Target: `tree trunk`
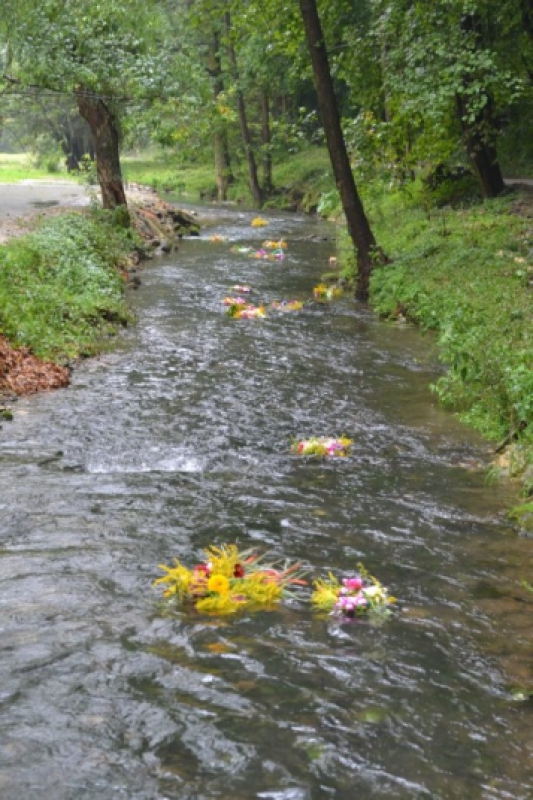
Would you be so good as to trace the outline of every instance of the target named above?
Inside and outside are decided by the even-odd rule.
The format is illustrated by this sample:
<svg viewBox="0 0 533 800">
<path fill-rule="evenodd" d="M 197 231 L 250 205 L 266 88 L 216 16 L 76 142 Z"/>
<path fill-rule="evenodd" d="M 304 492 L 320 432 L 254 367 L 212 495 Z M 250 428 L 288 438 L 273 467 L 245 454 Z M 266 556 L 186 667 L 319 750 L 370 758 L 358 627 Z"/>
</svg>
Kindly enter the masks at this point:
<svg viewBox="0 0 533 800">
<path fill-rule="evenodd" d="M 505 190 L 505 186 L 498 160 L 495 146 L 487 140 L 485 132 L 489 126 L 484 118 L 485 114 L 479 114 L 477 119 L 473 123 L 467 122 L 467 114 L 468 102 L 464 95 L 457 95 L 456 102 L 463 138 L 467 153 L 479 182 L 483 199 L 493 198 L 498 196 Z"/>
<path fill-rule="evenodd" d="M 100 186 L 103 208 L 108 209 L 113 209 L 119 206 L 128 207 L 121 173 L 118 126 L 115 115 L 103 100 L 81 90 L 75 94 L 80 113 L 88 123 L 93 135 L 98 181 Z"/>
<path fill-rule="evenodd" d="M 368 300 L 370 275 L 376 258 L 384 264 L 387 260 L 382 251 L 377 246 L 356 187 L 342 131 L 339 113 L 329 66 L 328 58 L 317 8 L 316 0 L 299 0 L 301 12 L 310 53 L 319 107 L 336 184 L 340 195 L 349 233 L 357 252 L 358 273 L 356 291 L 356 298 L 363 303 Z"/>
<path fill-rule="evenodd" d="M 262 137 L 263 156 L 262 160 L 263 182 L 263 193 L 267 196 L 272 193 L 273 186 L 272 175 L 272 160 L 270 148 L 271 144 L 270 117 L 270 105 L 268 92 L 265 88 L 261 88 L 261 107 Z"/>
<path fill-rule="evenodd" d="M 88 157 L 92 162 L 94 159 L 94 145 L 91 132 L 83 119 L 78 113 L 76 116 L 68 115 L 62 121 L 62 129 L 63 133 L 61 142 L 61 146 L 65 155 L 66 164 L 68 172 L 79 172 L 81 168 L 84 157 Z"/>
<path fill-rule="evenodd" d="M 520 5 L 521 16 L 522 20 L 522 24 L 525 31 L 529 38 L 533 39 L 533 4 L 532 0 L 521 0 Z"/>
<path fill-rule="evenodd" d="M 476 113 L 474 121 L 470 119 L 469 108 L 469 96 L 468 89 L 472 79 L 467 73 L 462 81 L 465 91 L 456 94 L 456 106 L 466 151 L 478 179 L 483 199 L 493 198 L 498 196 L 505 190 L 505 186 L 498 160 L 495 142 L 495 130 L 493 122 L 493 99 L 488 90 L 483 96 L 487 98 L 484 107 Z M 461 29 L 465 35 L 473 36 L 476 50 L 482 47 L 482 28 L 478 15 L 474 13 L 468 13 L 461 19 Z"/>
<path fill-rule="evenodd" d="M 253 149 L 250 131 L 247 119 L 245 102 L 243 93 L 239 85 L 239 79 L 237 59 L 234 47 L 231 41 L 231 26 L 230 15 L 226 11 L 225 18 L 225 25 L 227 37 L 227 49 L 228 55 L 233 71 L 233 76 L 237 86 L 236 93 L 238 113 L 242 138 L 244 146 L 249 176 L 249 184 L 254 203 L 259 209 L 262 205 L 263 199 L 261 190 L 258 179 L 257 167 Z"/>
<path fill-rule="evenodd" d="M 228 190 L 229 186 L 232 181 L 232 177 L 227 142 L 227 136 L 225 130 L 215 130 L 213 137 L 213 143 L 215 167 L 217 190 L 217 198 L 219 202 L 227 201 Z"/>
<path fill-rule="evenodd" d="M 228 188 L 233 179 L 230 161 L 226 126 L 222 118 L 217 124 L 213 136 L 213 143 L 218 202 L 226 201 Z M 209 47 L 208 60 L 208 71 L 212 80 L 213 98 L 216 104 L 224 89 L 222 74 L 222 68 L 220 56 L 220 44 L 218 32 L 213 30 Z"/>
</svg>

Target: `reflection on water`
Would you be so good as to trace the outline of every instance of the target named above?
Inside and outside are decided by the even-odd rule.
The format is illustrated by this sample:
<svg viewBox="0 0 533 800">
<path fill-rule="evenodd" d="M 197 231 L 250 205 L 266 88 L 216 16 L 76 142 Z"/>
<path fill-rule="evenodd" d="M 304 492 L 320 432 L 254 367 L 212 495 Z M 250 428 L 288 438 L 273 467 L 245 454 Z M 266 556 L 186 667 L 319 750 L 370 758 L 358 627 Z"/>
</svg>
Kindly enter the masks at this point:
<svg viewBox="0 0 533 800">
<path fill-rule="evenodd" d="M 531 542 L 518 539 L 502 518 L 506 488 L 485 485 L 486 446 L 436 406 L 426 387 L 436 374 L 431 342 L 412 330 L 383 325 L 347 300 L 265 320 L 232 322 L 221 311 L 220 300 L 234 282 L 249 282 L 265 300 L 307 298 L 332 252 L 323 225 L 293 216 L 275 215 L 267 235 L 289 240 L 288 258 L 282 263 L 254 262 L 204 238 L 184 242 L 178 254 L 145 268 L 142 291 L 133 296 L 139 319 L 116 353 L 80 366 L 70 390 L 21 401 L 14 422 L 1 430 L 0 613 L 0 797 L 82 800 L 193 798 L 304 800 L 371 798 L 530 798 L 533 794 L 533 703 L 513 699 L 513 688 L 532 689 L 531 596 L 518 585 L 531 571 Z M 273 612 L 222 619 L 164 612 L 151 588 L 158 564 L 176 557 L 195 562 L 205 545 L 225 541 L 258 546 L 293 560 L 306 560 L 316 573 L 349 570 L 360 559 L 403 601 L 400 613 L 378 627 L 313 614 L 296 600 Z M 355 439 L 352 456 L 340 462 L 312 462 L 288 455 L 291 438 L 343 432 Z M 263 234 L 248 226 L 253 215 L 228 210 L 218 231 L 246 243 Z"/>
</svg>

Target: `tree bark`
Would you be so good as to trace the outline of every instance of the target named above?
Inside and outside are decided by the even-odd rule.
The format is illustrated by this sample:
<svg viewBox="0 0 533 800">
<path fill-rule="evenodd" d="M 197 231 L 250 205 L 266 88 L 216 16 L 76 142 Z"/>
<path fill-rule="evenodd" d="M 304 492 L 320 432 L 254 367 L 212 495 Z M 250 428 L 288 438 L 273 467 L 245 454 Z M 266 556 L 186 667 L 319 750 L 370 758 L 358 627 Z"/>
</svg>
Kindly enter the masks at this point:
<svg viewBox="0 0 533 800">
<path fill-rule="evenodd" d="M 272 173 L 272 159 L 270 150 L 271 142 L 270 117 L 270 102 L 267 89 L 261 88 L 261 126 L 262 136 L 261 136 L 263 151 L 262 163 L 263 181 L 262 189 L 264 194 L 267 196 L 272 193 L 273 186 Z"/>
<path fill-rule="evenodd" d="M 94 144 L 92 135 L 81 115 L 77 114 L 74 116 L 70 115 L 65 117 L 61 120 L 62 128 L 62 137 L 60 143 L 65 156 L 67 171 L 72 172 L 77 172 L 81 169 L 83 158 L 87 157 L 94 162 Z"/>
<path fill-rule="evenodd" d="M 356 290 L 356 298 L 362 302 L 367 302 L 369 293 L 369 279 L 376 260 L 384 263 L 388 260 L 377 245 L 358 193 L 345 143 L 322 30 L 317 8 L 316 0 L 299 0 L 301 12 L 310 53 L 319 107 L 336 184 L 339 192 L 350 236 L 356 249 L 358 270 Z"/>
<path fill-rule="evenodd" d="M 219 202 L 227 200 L 228 187 L 233 181 L 229 152 L 226 126 L 221 119 L 214 132 L 213 137 L 214 158 L 217 188 L 217 196 Z M 214 103 L 224 91 L 224 85 L 222 75 L 222 68 L 220 56 L 220 45 L 218 32 L 213 31 L 209 47 L 208 62 L 208 71 L 212 81 Z"/>
<path fill-rule="evenodd" d="M 263 201 L 262 192 L 259 183 L 256 163 L 249 126 L 247 120 L 246 107 L 244 99 L 244 95 L 239 85 L 239 80 L 238 65 L 235 50 L 231 41 L 231 26 L 230 15 L 226 11 L 225 18 L 225 25 L 227 37 L 227 49 L 228 55 L 233 71 L 233 76 L 237 86 L 236 93 L 238 113 L 242 137 L 248 169 L 250 190 L 255 204 L 260 209 Z"/>
<path fill-rule="evenodd" d="M 466 151 L 478 179 L 483 199 L 493 198 L 498 196 L 506 189 L 498 160 L 495 142 L 495 130 L 493 122 L 493 99 L 488 91 L 484 94 L 485 104 L 475 115 L 475 119 L 471 120 L 469 112 L 469 95 L 467 90 L 472 79 L 467 73 L 463 78 L 464 94 L 461 90 L 456 96 L 456 106 Z M 468 13 L 461 19 L 461 29 L 465 35 L 474 37 L 475 48 L 479 49 L 482 45 L 482 28 L 478 15 L 474 13 Z"/>
<path fill-rule="evenodd" d="M 114 113 L 102 99 L 80 89 L 75 95 L 80 113 L 88 123 L 93 135 L 97 173 L 97 177 L 101 191 L 103 208 L 108 209 L 113 209 L 119 206 L 127 207 L 127 203 L 121 171 L 118 124 Z"/>
<path fill-rule="evenodd" d="M 521 16 L 522 20 L 522 24 L 525 31 L 529 38 L 533 39 L 533 4 L 532 0 L 521 0 L 520 5 Z"/>
<path fill-rule="evenodd" d="M 488 110 L 485 114 L 479 114 L 473 123 L 467 122 L 467 114 L 468 102 L 463 95 L 458 95 L 456 101 L 463 139 L 467 153 L 479 183 L 483 200 L 499 196 L 506 189 L 498 160 L 496 148 L 487 138 L 486 130 L 490 125 L 484 117 L 491 114 Z"/>
</svg>

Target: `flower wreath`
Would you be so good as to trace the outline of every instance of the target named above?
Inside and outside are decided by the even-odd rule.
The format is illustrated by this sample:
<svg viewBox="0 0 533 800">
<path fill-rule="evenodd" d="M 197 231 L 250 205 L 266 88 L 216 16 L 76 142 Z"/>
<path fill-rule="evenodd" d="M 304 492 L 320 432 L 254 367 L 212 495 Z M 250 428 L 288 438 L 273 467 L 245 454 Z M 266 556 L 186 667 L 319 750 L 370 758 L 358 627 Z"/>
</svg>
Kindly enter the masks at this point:
<svg viewBox="0 0 533 800">
<path fill-rule="evenodd" d="M 265 309 L 264 306 L 256 306 L 242 302 L 234 302 L 228 306 L 227 313 L 229 316 L 235 319 L 251 319 L 258 318 L 262 319 L 266 317 Z"/>
<path fill-rule="evenodd" d="M 302 578 L 305 573 L 300 564 L 289 565 L 285 562 L 267 562 L 252 549 L 241 552 L 235 544 L 226 544 L 219 547 L 212 546 L 204 550 L 205 561 L 190 569 L 181 564 L 178 559 L 174 559 L 174 566 L 158 565 L 167 574 L 155 580 L 154 585 L 165 585 L 163 598 L 179 605 L 191 605 L 199 611 L 207 613 L 230 614 L 248 608 L 258 609 L 272 606 L 291 594 L 291 587 L 307 584 Z"/>
<path fill-rule="evenodd" d="M 300 440 L 294 442 L 291 448 L 292 452 L 299 455 L 310 456 L 339 456 L 343 457 L 347 455 L 352 444 L 353 440 L 343 436 L 338 438 L 326 437 L 312 437 L 308 439 Z"/>
<path fill-rule="evenodd" d="M 271 307 L 272 309 L 283 312 L 300 311 L 304 306 L 304 301 L 293 300 L 291 301 L 276 301 L 272 302 Z"/>
<path fill-rule="evenodd" d="M 262 243 L 262 248 L 277 250 L 282 249 L 286 249 L 288 246 L 285 240 L 274 241 L 276 240 L 267 240 Z"/>
<path fill-rule="evenodd" d="M 331 613 L 351 617 L 372 613 L 389 614 L 390 606 L 396 602 L 396 598 L 389 596 L 388 590 L 359 563 L 358 565 L 359 573 L 340 581 L 330 573 L 328 579 L 317 580 L 313 584 L 315 588 L 310 601 L 317 610 L 327 611 Z"/>
<path fill-rule="evenodd" d="M 338 286 L 329 286 L 325 284 L 321 283 L 313 288 L 313 294 L 316 299 L 325 299 L 329 300 L 338 297 L 342 296 L 343 292 L 342 288 Z"/>
</svg>

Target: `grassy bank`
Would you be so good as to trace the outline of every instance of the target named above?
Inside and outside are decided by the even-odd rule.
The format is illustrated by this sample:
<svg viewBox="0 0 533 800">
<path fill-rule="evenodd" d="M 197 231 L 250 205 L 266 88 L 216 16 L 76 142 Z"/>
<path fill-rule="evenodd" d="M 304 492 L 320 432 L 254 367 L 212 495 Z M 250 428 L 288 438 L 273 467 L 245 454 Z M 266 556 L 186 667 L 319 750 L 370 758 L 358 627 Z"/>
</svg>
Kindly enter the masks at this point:
<svg viewBox="0 0 533 800">
<path fill-rule="evenodd" d="M 195 202 L 202 198 L 208 199 L 216 198 L 216 188 L 214 168 L 213 164 L 184 164 L 170 158 L 168 154 L 155 152 L 125 155 L 122 160 L 124 176 L 128 181 L 152 186 L 159 191 L 172 193 L 184 200 Z M 328 154 L 324 148 L 311 147 L 272 166 L 274 183 L 278 190 L 274 196 L 267 201 L 267 206 L 281 208 L 299 206 L 310 209 L 316 208 L 321 196 L 333 190 L 334 186 Z M 252 198 L 248 185 L 246 168 L 243 164 L 235 168 L 235 182 L 229 187 L 228 200 L 245 205 L 252 205 Z"/>
<path fill-rule="evenodd" d="M 103 342 L 128 320 L 129 314 L 124 299 L 124 282 L 119 271 L 132 247 L 132 234 L 114 225 L 111 215 L 101 210 L 85 214 L 72 213 L 46 219 L 34 232 L 0 246 L 0 332 L 18 347 L 27 347 L 38 357 L 60 363 L 81 356 L 93 354 L 102 348 Z"/>
<path fill-rule="evenodd" d="M 378 240 L 392 260 L 390 265 L 375 269 L 371 283 L 371 305 L 382 317 L 402 323 L 411 322 L 436 333 L 440 357 L 447 370 L 433 387 L 440 401 L 495 444 L 495 450 L 507 454 L 501 460 L 501 468 L 512 475 L 520 476 L 525 494 L 533 493 L 533 195 L 525 188 L 497 200 L 454 208 L 429 206 L 422 186 L 414 185 L 409 192 L 380 192 L 366 198 L 369 211 Z M 349 274 L 354 264 L 345 258 L 344 268 Z"/>
</svg>

